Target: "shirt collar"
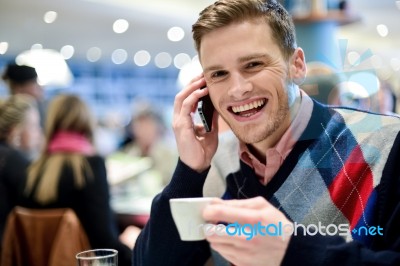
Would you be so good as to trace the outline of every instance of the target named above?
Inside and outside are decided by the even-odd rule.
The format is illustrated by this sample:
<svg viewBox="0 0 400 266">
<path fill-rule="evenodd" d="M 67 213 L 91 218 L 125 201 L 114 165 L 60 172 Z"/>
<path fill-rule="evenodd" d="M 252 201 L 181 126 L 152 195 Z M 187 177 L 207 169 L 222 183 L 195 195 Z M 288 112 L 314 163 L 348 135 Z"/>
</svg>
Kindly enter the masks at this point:
<svg viewBox="0 0 400 266">
<path fill-rule="evenodd" d="M 275 146 L 266 151 L 266 162 L 260 162 L 249 150 L 247 146 L 244 142 L 240 141 L 239 152 L 241 160 L 251 167 L 255 169 L 257 175 L 262 183 L 266 184 L 277 171 L 300 137 L 306 128 L 310 120 L 313 107 L 313 102 L 309 96 L 304 91 L 300 90 L 301 103 L 298 112 L 287 130 Z M 269 162 L 268 157 L 272 154 L 279 156 L 274 156 L 274 160 L 279 160 L 279 163 L 274 162 L 272 168 L 268 166 Z"/>
</svg>

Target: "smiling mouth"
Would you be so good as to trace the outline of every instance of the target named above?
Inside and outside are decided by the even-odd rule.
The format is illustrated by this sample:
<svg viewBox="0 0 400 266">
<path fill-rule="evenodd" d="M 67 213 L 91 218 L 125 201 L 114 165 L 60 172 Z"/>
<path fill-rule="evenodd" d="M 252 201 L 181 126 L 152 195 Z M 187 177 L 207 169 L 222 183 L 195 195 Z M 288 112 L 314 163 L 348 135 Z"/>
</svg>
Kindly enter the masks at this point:
<svg viewBox="0 0 400 266">
<path fill-rule="evenodd" d="M 267 100 L 265 99 L 261 99 L 253 102 L 242 105 L 237 106 L 233 106 L 229 108 L 231 112 L 235 115 L 243 117 L 249 117 L 255 114 L 261 110 L 266 104 Z"/>
</svg>

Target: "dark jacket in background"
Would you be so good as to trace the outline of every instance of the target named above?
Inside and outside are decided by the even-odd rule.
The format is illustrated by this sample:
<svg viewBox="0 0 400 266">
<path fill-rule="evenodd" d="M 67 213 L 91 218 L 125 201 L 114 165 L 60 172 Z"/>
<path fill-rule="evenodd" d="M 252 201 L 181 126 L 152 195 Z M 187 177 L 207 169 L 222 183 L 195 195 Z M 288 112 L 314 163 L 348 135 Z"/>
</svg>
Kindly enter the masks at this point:
<svg viewBox="0 0 400 266">
<path fill-rule="evenodd" d="M 74 184 L 74 178 L 72 168 L 65 165 L 61 173 L 58 191 L 58 200 L 50 204 L 44 206 L 38 203 L 33 197 L 34 192 L 28 197 L 26 196 L 22 199 L 21 206 L 29 208 L 70 208 L 74 210 L 82 224 L 87 234 L 92 249 L 103 248 L 109 248 L 118 250 L 118 255 L 119 265 L 131 265 L 131 250 L 119 241 L 118 237 L 119 235 L 115 218 L 110 206 L 110 198 L 104 159 L 99 156 L 86 157 L 93 172 L 93 178 L 87 177 L 85 186 L 81 189 L 77 189 Z"/>
<path fill-rule="evenodd" d="M 18 203 L 18 199 L 21 194 L 22 193 L 26 178 L 26 172 L 29 162 L 27 158 L 20 152 L 14 149 L 3 142 L 0 142 L 0 240 L 2 239 L 4 228 L 6 221 L 7 217 L 10 212 Z M 1 240 L 0 242 L 0 248 L 1 246 Z"/>
</svg>

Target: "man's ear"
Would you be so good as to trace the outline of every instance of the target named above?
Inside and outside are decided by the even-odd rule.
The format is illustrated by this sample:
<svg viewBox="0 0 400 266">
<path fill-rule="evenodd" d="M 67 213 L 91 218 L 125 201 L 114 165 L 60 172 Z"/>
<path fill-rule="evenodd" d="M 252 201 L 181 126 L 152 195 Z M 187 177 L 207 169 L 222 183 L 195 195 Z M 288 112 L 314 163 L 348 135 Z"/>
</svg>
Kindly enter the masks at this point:
<svg viewBox="0 0 400 266">
<path fill-rule="evenodd" d="M 307 70 L 305 59 L 304 51 L 300 48 L 296 48 L 291 58 L 290 65 L 290 76 L 293 81 L 296 85 L 301 85 L 304 81 L 306 76 Z"/>
</svg>

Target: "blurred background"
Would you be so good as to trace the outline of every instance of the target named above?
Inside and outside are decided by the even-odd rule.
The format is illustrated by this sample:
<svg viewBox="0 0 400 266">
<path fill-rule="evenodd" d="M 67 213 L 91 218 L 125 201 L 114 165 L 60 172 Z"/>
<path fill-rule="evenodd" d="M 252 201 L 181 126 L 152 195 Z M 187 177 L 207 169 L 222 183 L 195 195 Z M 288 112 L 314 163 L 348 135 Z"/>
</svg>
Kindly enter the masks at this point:
<svg viewBox="0 0 400 266">
<path fill-rule="evenodd" d="M 8 62 L 15 60 L 19 63 L 32 65 L 37 68 L 40 80 L 45 89 L 45 94 L 47 99 L 61 92 L 70 92 L 78 94 L 90 105 L 98 119 L 104 121 L 113 121 L 117 126 L 126 125 L 130 119 L 135 103 L 142 100 L 150 101 L 155 107 L 163 110 L 168 119 L 176 92 L 198 72 L 197 57 L 191 37 L 191 27 L 201 10 L 214 1 L 210 0 L 39 0 L 32 1 L 20 0 L 0 0 L 0 72 Z M 323 62 L 343 73 L 366 70 L 391 83 L 396 94 L 399 94 L 400 58 L 400 1 L 388 0 L 349 0 L 345 1 L 333 0 L 281 0 L 295 18 L 299 43 L 306 51 L 306 60 Z M 4 84 L 0 82 L 0 97 L 9 94 Z"/>
</svg>

